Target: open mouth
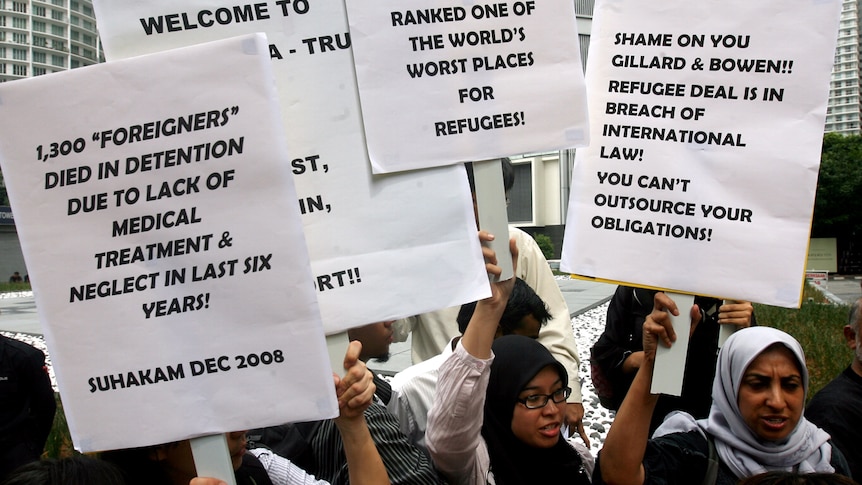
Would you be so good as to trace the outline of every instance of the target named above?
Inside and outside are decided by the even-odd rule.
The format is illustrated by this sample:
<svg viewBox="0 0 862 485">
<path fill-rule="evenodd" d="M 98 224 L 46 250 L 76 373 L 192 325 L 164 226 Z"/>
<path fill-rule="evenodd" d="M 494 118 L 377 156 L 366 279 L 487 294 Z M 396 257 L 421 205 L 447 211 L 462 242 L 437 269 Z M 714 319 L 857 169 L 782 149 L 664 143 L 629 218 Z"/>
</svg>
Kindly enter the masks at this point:
<svg viewBox="0 0 862 485">
<path fill-rule="evenodd" d="M 545 436 L 551 437 L 555 436 L 559 434 L 560 427 L 560 423 L 552 423 L 540 428 L 539 429 L 540 433 Z"/>
<path fill-rule="evenodd" d="M 762 421 L 767 428 L 773 430 L 780 430 L 785 426 L 788 421 L 787 417 L 775 416 L 767 416 L 762 418 Z"/>
</svg>

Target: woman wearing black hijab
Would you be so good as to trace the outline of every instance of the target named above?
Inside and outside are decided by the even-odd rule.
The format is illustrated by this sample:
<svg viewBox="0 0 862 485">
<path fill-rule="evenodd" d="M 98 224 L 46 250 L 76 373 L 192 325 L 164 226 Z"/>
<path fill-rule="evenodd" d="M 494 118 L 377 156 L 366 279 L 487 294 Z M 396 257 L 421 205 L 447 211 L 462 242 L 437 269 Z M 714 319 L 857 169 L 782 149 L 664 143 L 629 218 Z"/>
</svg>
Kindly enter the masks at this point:
<svg viewBox="0 0 862 485">
<path fill-rule="evenodd" d="M 439 469 L 452 484 L 502 484 L 553 483 L 590 484 L 590 477 L 585 462 L 592 463 L 586 447 L 563 438 L 561 430 L 565 414 L 566 399 L 571 391 L 567 386 L 567 372 L 540 343 L 526 337 L 512 335 L 493 339 L 514 283 L 514 279 L 492 285 L 492 297 L 478 302 L 472 318 L 454 353 L 440 368 L 434 405 L 429 414 L 426 436 L 429 451 Z M 500 271 L 491 249 L 484 248 L 487 263 L 486 268 L 490 274 L 499 275 Z M 513 261 L 517 256 L 517 249 L 510 240 Z M 585 461 L 574 447 L 579 445 L 585 454 Z"/>
<path fill-rule="evenodd" d="M 494 360 L 491 366 L 489 383 L 486 393 L 482 434 L 487 444 L 491 462 L 491 470 L 498 478 L 496 483 L 565 483 L 590 483 L 579 454 L 559 432 L 561 418 L 551 410 L 552 406 L 558 409 L 564 405 L 570 391 L 564 384 L 568 382 L 565 368 L 556 361 L 545 347 L 536 341 L 526 337 L 511 335 L 496 339 L 492 346 Z M 544 397 L 530 397 L 551 394 L 545 406 L 538 409 L 527 409 L 532 405 L 543 402 Z M 533 429 L 540 430 L 529 445 L 531 421 L 535 422 Z M 554 444 L 549 447 L 538 447 L 543 441 Z M 549 383 L 544 390 L 538 389 Z M 579 476 L 585 480 L 577 482 Z"/>
</svg>

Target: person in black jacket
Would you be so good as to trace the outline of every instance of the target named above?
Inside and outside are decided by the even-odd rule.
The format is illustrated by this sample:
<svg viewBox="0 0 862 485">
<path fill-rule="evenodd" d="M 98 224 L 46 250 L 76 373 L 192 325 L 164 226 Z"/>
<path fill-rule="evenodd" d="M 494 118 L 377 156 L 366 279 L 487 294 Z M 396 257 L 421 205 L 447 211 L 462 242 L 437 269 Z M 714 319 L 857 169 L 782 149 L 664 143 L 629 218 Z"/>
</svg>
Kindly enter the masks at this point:
<svg viewBox="0 0 862 485">
<path fill-rule="evenodd" d="M 54 392 L 48 375 L 43 352 L 23 342 L 0 335 L 0 481 L 15 469 L 22 465 L 39 459 L 53 424 L 56 407 Z"/>
<path fill-rule="evenodd" d="M 853 350 L 853 360 L 847 368 L 824 387 L 811 399 L 805 412 L 807 417 L 830 434 L 837 447 L 842 450 L 850 465 L 853 477 L 862 479 L 862 425 L 862 362 L 862 298 L 858 298 L 852 305 L 848 325 L 844 326 L 843 333 L 848 347 Z"/>
</svg>

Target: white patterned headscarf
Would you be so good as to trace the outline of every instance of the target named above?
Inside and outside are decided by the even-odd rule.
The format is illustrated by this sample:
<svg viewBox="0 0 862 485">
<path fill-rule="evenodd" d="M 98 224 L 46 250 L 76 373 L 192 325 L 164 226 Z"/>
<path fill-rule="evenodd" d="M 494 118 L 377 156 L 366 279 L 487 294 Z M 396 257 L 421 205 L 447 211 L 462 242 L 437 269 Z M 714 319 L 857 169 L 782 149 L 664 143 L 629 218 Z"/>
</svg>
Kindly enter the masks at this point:
<svg viewBox="0 0 862 485">
<path fill-rule="evenodd" d="M 671 417 L 656 431 L 655 436 L 698 428 L 712 435 L 719 457 L 739 479 L 774 470 L 796 471 L 800 473 L 834 473 L 830 462 L 832 453 L 828 434 L 801 416 L 796 428 L 781 442 L 762 441 L 748 426 L 739 412 L 738 394 L 744 374 L 756 357 L 773 344 L 780 343 L 789 349 L 795 356 L 802 376 L 804 391 L 807 395 L 809 377 L 802 348 L 794 338 L 784 332 L 770 327 L 758 326 L 736 331 L 726 342 L 719 354 L 713 388 L 713 401 L 708 418 L 694 423 L 688 415 L 680 413 Z"/>
</svg>

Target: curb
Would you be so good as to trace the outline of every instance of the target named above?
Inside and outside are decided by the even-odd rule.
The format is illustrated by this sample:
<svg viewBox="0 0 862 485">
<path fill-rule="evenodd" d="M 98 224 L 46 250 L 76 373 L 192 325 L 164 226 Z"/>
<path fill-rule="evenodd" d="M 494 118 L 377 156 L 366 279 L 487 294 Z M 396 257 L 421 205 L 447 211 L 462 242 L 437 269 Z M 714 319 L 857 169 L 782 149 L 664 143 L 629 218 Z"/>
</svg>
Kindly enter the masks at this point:
<svg viewBox="0 0 862 485">
<path fill-rule="evenodd" d="M 832 304 L 839 305 L 846 305 L 846 303 L 828 290 L 822 287 L 817 288 Z"/>
<path fill-rule="evenodd" d="M 605 297 L 598 301 L 584 308 L 578 310 L 570 314 L 570 318 L 574 318 L 593 309 L 606 303 L 611 300 L 613 295 Z"/>
</svg>

